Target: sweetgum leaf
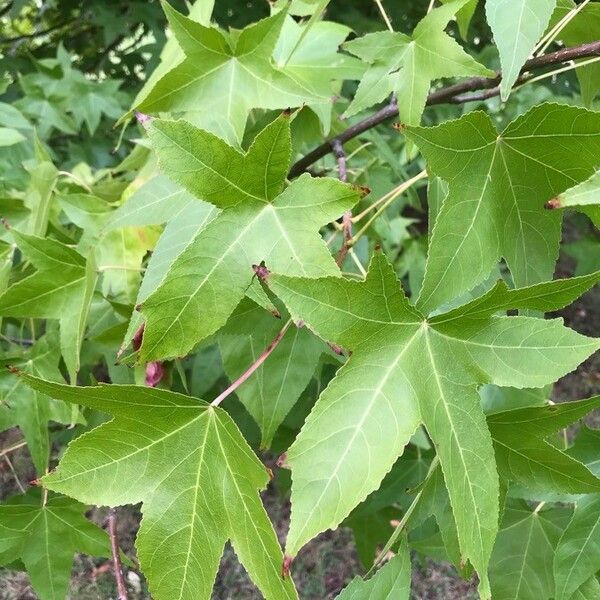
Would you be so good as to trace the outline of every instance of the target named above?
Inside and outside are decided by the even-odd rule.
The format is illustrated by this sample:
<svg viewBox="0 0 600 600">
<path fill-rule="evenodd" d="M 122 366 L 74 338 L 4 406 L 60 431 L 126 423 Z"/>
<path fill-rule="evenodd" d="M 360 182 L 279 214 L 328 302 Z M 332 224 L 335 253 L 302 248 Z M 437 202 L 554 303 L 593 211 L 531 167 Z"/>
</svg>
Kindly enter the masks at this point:
<svg viewBox="0 0 600 600">
<path fill-rule="evenodd" d="M 533 50 L 537 41 L 543 34 L 549 22 L 556 5 L 556 0 L 486 0 L 486 16 L 493 33 L 495 42 L 499 52 L 502 71 L 502 79 L 500 87 L 502 100 L 507 99 L 523 65 Z"/>
<path fill-rule="evenodd" d="M 58 319 L 60 323 L 60 346 L 69 374 L 71 381 L 75 381 L 79 366 L 79 353 L 84 334 L 91 301 L 97 278 L 95 263 L 91 253 L 86 259 L 74 249 L 55 240 L 42 238 L 19 233 L 13 230 L 12 233 L 20 249 L 37 269 L 35 273 L 15 283 L 0 296 L 0 316 Z"/>
<path fill-rule="evenodd" d="M 174 34 L 186 58 L 158 80 L 153 88 L 135 108 L 143 113 L 154 114 L 162 112 L 185 113 L 187 119 L 235 144 L 241 141 L 249 112 L 252 108 L 279 109 L 328 100 L 316 94 L 299 80 L 292 78 L 282 69 L 275 68 L 271 58 L 286 15 L 285 10 L 251 25 L 240 32 L 226 34 L 215 28 L 205 26 L 180 14 L 164 1 L 163 6 Z"/>
<path fill-rule="evenodd" d="M 139 357 L 145 361 L 181 356 L 190 351 L 195 344 L 213 333 L 224 324 L 255 279 L 252 267 L 264 261 L 274 270 L 307 277 L 340 274 L 335 262 L 318 232 L 320 227 L 340 216 L 359 200 L 359 192 L 350 186 L 329 178 L 313 178 L 306 173 L 283 190 L 291 153 L 289 117 L 285 113 L 260 132 L 246 153 L 242 154 L 214 135 L 196 128 L 186 122 L 154 121 L 149 131 L 162 171 L 196 196 L 221 208 L 222 212 L 205 227 L 176 259 L 159 288 L 142 303 L 141 310 L 146 320 L 144 338 Z"/>
<path fill-rule="evenodd" d="M 63 600 L 67 596 L 75 552 L 82 552 L 94 556 L 111 557 L 110 540 L 104 531 L 85 518 L 86 507 L 69 498 L 51 496 L 46 504 L 42 504 L 40 493 L 31 492 L 24 496 L 18 496 L 0 505 L 0 551 L 4 564 L 20 559 L 28 573 L 33 587 L 40 600 Z"/>
<path fill-rule="evenodd" d="M 321 395 L 286 458 L 292 470 L 292 515 L 286 550 L 292 555 L 319 532 L 337 526 L 360 501 L 377 488 L 418 427 L 423 422 L 436 446 L 455 519 L 462 558 L 470 561 L 480 575 L 482 596 L 490 597 L 486 572 L 498 524 L 498 482 L 492 441 L 481 406 L 477 386 L 484 383 L 518 387 L 540 387 L 567 373 L 599 347 L 600 343 L 564 327 L 561 320 L 498 316 L 468 317 L 442 322 L 428 321 L 405 297 L 391 266 L 383 256 L 376 254 L 363 283 L 332 277 L 313 280 L 276 275 L 268 277 L 270 288 L 283 300 L 294 319 L 302 319 L 317 334 L 353 353 Z M 527 301 L 520 297 L 511 308 L 518 308 Z"/>
<path fill-rule="evenodd" d="M 553 597 L 554 585 L 552 562 L 557 543 L 568 521 L 570 510 L 563 508 L 544 508 L 540 510 L 532 510 L 524 501 L 511 501 L 507 506 L 494 549 L 490 569 L 490 577 L 494 600 L 547 600 Z"/>
<path fill-rule="evenodd" d="M 338 600 L 386 600 L 392 598 L 396 600 L 408 600 L 410 596 L 411 578 L 411 564 L 406 539 L 403 537 L 397 554 L 382 567 L 377 572 L 373 577 L 366 581 L 359 577 L 355 577 L 337 597 Z"/>
<path fill-rule="evenodd" d="M 581 498 L 577 503 L 573 517 L 559 541 L 554 558 L 554 574 L 556 585 L 555 600 L 568 600 L 576 591 L 583 584 L 597 572 L 600 561 L 600 494 L 592 494 Z"/>
<path fill-rule="evenodd" d="M 507 479 L 514 481 L 532 489 L 552 492 L 581 493 L 589 493 L 600 492 L 600 480 L 585 465 L 564 453 L 544 439 L 550 435 L 584 416 L 589 412 L 600 405 L 600 396 L 577 402 L 570 402 L 559 405 L 526 408 L 502 412 L 488 416 L 488 423 L 493 439 L 499 473 Z"/>
<path fill-rule="evenodd" d="M 344 48 L 370 65 L 360 83 L 352 103 L 346 112 L 346 116 L 351 116 L 387 98 L 392 92 L 396 95 L 400 117 L 403 123 L 414 125 L 419 124 L 432 81 L 444 77 L 477 75 L 482 76 L 493 76 L 494 72 L 480 64 L 463 50 L 458 43 L 445 33 L 444 29 L 452 17 L 471 0 L 456 0 L 433 10 L 422 19 L 414 30 L 412 36 L 401 33 L 388 31 L 369 34 L 344 44 Z"/>
<path fill-rule="evenodd" d="M 5 367 L 13 366 L 35 376 L 54 381 L 63 381 L 58 366 L 60 355 L 58 336 L 53 333 L 47 333 L 36 341 L 32 347 L 18 356 L 13 355 L 0 359 L 0 431 L 16 425 L 20 428 L 24 436 L 37 473 L 40 477 L 47 471 L 50 449 L 48 422 L 53 421 L 67 424 L 71 423 L 71 408 L 62 402 L 45 397 L 25 385 L 20 379 L 16 380 Z"/>
<path fill-rule="evenodd" d="M 153 597 L 158 600 L 209 598 L 225 542 L 230 539 L 238 557 L 267 600 L 297 599 L 291 578 L 281 578 L 282 553 L 257 491 L 265 488 L 269 480 L 267 470 L 254 454 L 229 415 L 203 401 L 165 390 L 127 385 L 76 387 L 57 384 L 21 374 L 21 378 L 34 389 L 51 397 L 111 414 L 114 418 L 71 443 L 56 470 L 42 479 L 44 486 L 87 503 L 110 506 L 142 502 L 143 519 L 136 541 L 137 553 Z"/>
<path fill-rule="evenodd" d="M 489 116 L 481 112 L 473 112 L 459 119 L 431 128 L 407 127 L 406 136 L 417 144 L 429 164 L 430 171 L 448 181 L 450 190 L 436 221 L 430 243 L 425 277 L 417 305 L 423 312 L 429 312 L 453 299 L 485 279 L 501 256 L 505 257 L 517 288 L 551 279 L 559 247 L 561 219 L 560 211 L 544 209 L 545 203 L 572 186 L 590 177 L 596 169 L 600 146 L 600 114 L 582 108 L 543 103 L 511 123 L 499 134 Z"/>
</svg>

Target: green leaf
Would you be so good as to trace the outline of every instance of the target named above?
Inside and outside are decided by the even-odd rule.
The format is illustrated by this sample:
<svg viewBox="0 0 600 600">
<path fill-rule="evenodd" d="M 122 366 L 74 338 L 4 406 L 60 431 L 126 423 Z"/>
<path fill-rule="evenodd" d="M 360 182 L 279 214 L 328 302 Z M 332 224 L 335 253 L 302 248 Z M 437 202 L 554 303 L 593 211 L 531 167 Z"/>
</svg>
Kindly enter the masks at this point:
<svg viewBox="0 0 600 600">
<path fill-rule="evenodd" d="M 490 566 L 490 578 L 494 600 L 547 600 L 553 596 L 554 584 L 552 565 L 555 548 L 569 515 L 568 510 L 561 508 L 546 508 L 532 511 L 525 502 L 511 501 L 506 509 L 501 528 L 498 534 Z"/>
<path fill-rule="evenodd" d="M 600 227 L 600 171 L 596 171 L 589 179 L 571 188 L 558 196 L 559 206 L 562 208 L 573 208 L 586 213 L 597 227 Z"/>
<path fill-rule="evenodd" d="M 502 79 L 500 87 L 502 100 L 506 101 L 523 65 L 533 50 L 537 42 L 546 29 L 556 4 L 556 0 L 486 0 L 486 15 L 499 51 L 502 70 Z"/>
<path fill-rule="evenodd" d="M 26 137 L 17 130 L 12 128 L 0 127 L 0 147 L 11 146 L 19 143 L 26 140 Z"/>
<path fill-rule="evenodd" d="M 478 4 L 478 0 L 469 0 L 466 4 L 456 12 L 456 19 L 461 37 L 466 41 L 468 38 L 468 33 L 470 24 Z M 447 4 L 455 0 L 441 0 L 442 4 Z"/>
<path fill-rule="evenodd" d="M 555 280 L 517 289 L 509 289 L 504 279 L 497 281 L 496 285 L 483 295 L 465 304 L 447 312 L 442 317 L 433 317 L 431 321 L 440 323 L 466 317 L 475 318 L 485 318 L 499 312 L 505 312 L 513 307 L 518 306 L 522 309 L 527 309 L 545 312 L 557 311 L 567 306 L 600 281 L 600 270 L 588 275 L 566 279 Z"/>
<path fill-rule="evenodd" d="M 92 296 L 97 280 L 97 273 L 92 254 L 86 259 L 74 249 L 55 240 L 42 238 L 19 233 L 13 230 L 12 233 L 20 249 L 38 271 L 15 283 L 0 296 L 0 316 L 60 319 L 60 347 L 72 382 L 76 381 L 76 375 L 79 369 L 79 353 L 83 339 Z"/>
<path fill-rule="evenodd" d="M 595 600 L 600 597 L 600 583 L 597 578 L 594 576 L 581 585 L 571 598 L 571 600 Z"/>
<path fill-rule="evenodd" d="M 262 365 L 245 384 L 236 390 L 236 394 L 258 424 L 262 433 L 261 446 L 268 449 L 277 429 L 308 384 L 313 376 L 321 355 L 326 349 L 323 343 L 305 328 L 291 327 L 268 359 L 268 364 Z M 266 349 L 281 329 L 282 321 L 249 300 L 243 300 L 219 334 L 219 344 L 226 374 L 232 381 L 238 378 Z"/>
<path fill-rule="evenodd" d="M 411 578 L 411 568 L 410 557 L 405 539 L 403 537 L 398 553 L 383 566 L 377 572 L 373 577 L 366 581 L 359 577 L 355 577 L 345 589 L 337 596 L 337 600 L 387 600 L 391 598 L 395 600 L 408 600 L 410 596 Z"/>
<path fill-rule="evenodd" d="M 493 439 L 499 473 L 506 478 L 534 490 L 571 493 L 589 493 L 600 492 L 600 480 L 583 464 L 561 451 L 545 440 L 549 435 L 581 418 L 600 405 L 600 396 L 591 399 L 550 406 L 525 408 L 497 413 L 488 417 L 488 423 Z"/>
<path fill-rule="evenodd" d="M 482 76 L 492 76 L 494 72 L 479 64 L 458 45 L 456 41 L 443 32 L 452 16 L 472 0 L 456 0 L 430 11 L 416 27 L 412 36 L 388 31 L 368 34 L 361 38 L 348 42 L 344 46 L 348 51 L 370 64 L 360 83 L 351 105 L 346 112 L 346 116 L 351 116 L 385 99 L 393 92 L 396 96 L 401 122 L 412 125 L 419 124 L 430 88 L 433 80 L 445 77 L 477 75 Z"/>
<path fill-rule="evenodd" d="M 86 507 L 69 498 L 53 496 L 43 505 L 39 493 L 31 492 L 25 496 L 18 496 L 0 505 L 0 526 L 2 557 L 6 562 L 20 558 L 28 573 L 33 587 L 40 600 L 64 600 L 68 593 L 75 552 L 81 552 L 94 556 L 111 557 L 110 540 L 104 531 L 85 518 Z"/>
<path fill-rule="evenodd" d="M 477 386 L 484 383 L 520 387 L 543 386 L 570 370 L 600 346 L 597 340 L 588 339 L 562 326 L 561 320 L 544 320 L 525 317 L 491 317 L 443 322 L 429 321 L 407 302 L 392 268 L 381 255 L 375 255 L 364 283 L 333 277 L 312 280 L 275 275 L 268 277 L 269 285 L 284 302 L 295 320 L 302 319 L 317 334 L 351 352 L 352 356 L 321 395 L 286 458 L 292 470 L 292 517 L 286 550 L 293 555 L 316 534 L 339 524 L 352 508 L 378 486 L 420 423 L 424 423 L 438 451 L 455 519 L 463 560 L 469 559 L 480 575 L 482 596 L 488 597 L 486 571 L 498 523 L 498 483 L 491 439 L 477 393 Z"/>
<path fill-rule="evenodd" d="M 514 121 L 499 135 L 490 117 L 480 112 L 472 112 L 460 119 L 430 128 L 408 127 L 406 136 L 418 145 L 429 164 L 430 171 L 448 181 L 450 190 L 438 217 L 430 243 L 425 278 L 417 305 L 426 313 L 446 303 L 485 279 L 501 256 L 505 257 L 517 288 L 551 279 L 558 253 L 561 219 L 559 212 L 544 209 L 545 202 L 590 176 L 595 171 L 600 145 L 600 114 L 571 106 L 544 104 L 535 107 Z"/>
<path fill-rule="evenodd" d="M 24 205 L 31 210 L 29 233 L 38 236 L 44 236 L 46 233 L 54 188 L 56 184 L 58 176 L 58 172 L 55 166 L 48 160 L 41 160 L 29 168 L 30 181 L 24 199 Z"/>
<path fill-rule="evenodd" d="M 291 578 L 281 578 L 282 553 L 257 491 L 265 488 L 269 480 L 267 469 L 256 457 L 227 413 L 200 400 L 164 390 L 126 385 L 116 385 L 81 388 L 56 384 L 22 374 L 22 378 L 34 389 L 49 396 L 111 414 L 115 418 L 71 442 L 56 471 L 42 479 L 44 486 L 88 503 L 111 506 L 142 502 L 143 519 L 136 541 L 137 554 L 148 581 L 151 594 L 157 600 L 209 598 L 225 542 L 230 539 L 238 557 L 267 600 L 297 599 Z"/>
<path fill-rule="evenodd" d="M 326 99 L 320 103 L 309 105 L 317 114 L 323 123 L 325 134 L 330 130 L 332 107 L 331 95 L 333 95 L 332 82 L 344 80 L 360 79 L 366 70 L 364 64 L 356 58 L 338 52 L 339 47 L 347 37 L 351 30 L 341 24 L 324 21 L 314 21 L 323 11 L 318 9 L 306 24 L 302 25 L 289 16 L 285 19 L 281 33 L 273 53 L 273 58 L 278 66 L 301 87 L 311 91 L 314 95 Z"/>
<path fill-rule="evenodd" d="M 249 113 L 252 108 L 281 109 L 325 100 L 272 64 L 271 57 L 286 16 L 284 11 L 249 26 L 240 32 L 227 35 L 215 28 L 207 27 L 178 13 L 165 2 L 163 6 L 174 35 L 186 56 L 184 60 L 163 76 L 149 93 L 135 108 L 144 113 L 154 114 L 166 111 L 186 114 L 186 118 L 202 128 L 213 132 L 232 143 L 240 143 Z"/>
<path fill-rule="evenodd" d="M 340 216 L 358 201 L 359 193 L 350 186 L 329 178 L 313 178 L 306 174 L 294 181 L 283 191 L 291 153 L 289 118 L 284 114 L 266 127 L 256 138 L 246 154 L 240 153 L 215 136 L 183 122 L 155 121 L 149 132 L 164 172 L 196 196 L 221 208 L 222 212 L 203 229 L 177 258 L 159 288 L 142 303 L 141 310 L 146 320 L 144 338 L 139 359 L 146 361 L 185 355 L 195 344 L 213 333 L 224 324 L 254 280 L 252 265 L 264 260 L 272 270 L 308 277 L 340 273 L 318 231 L 320 227 Z"/>
<path fill-rule="evenodd" d="M 58 365 L 60 354 L 57 336 L 52 333 L 48 333 L 34 343 L 31 348 L 17 356 L 12 355 L 1 359 L 0 382 L 0 431 L 17 425 L 23 433 L 37 473 L 40 477 L 47 471 L 50 453 L 50 446 L 48 424 L 51 421 L 67 424 L 71 423 L 71 409 L 62 402 L 45 397 L 25 385 L 20 378 L 16 380 L 5 367 L 13 366 L 35 376 L 50 380 L 63 381 Z"/>
<path fill-rule="evenodd" d="M 600 561 L 600 494 L 594 494 L 581 498 L 577 503 L 573 517 L 559 541 L 554 559 L 554 574 L 556 585 L 555 600 L 569 600 L 578 588 L 597 572 Z"/>
<path fill-rule="evenodd" d="M 568 454 L 587 465 L 591 471 L 600 477 L 600 457 L 597 450 L 600 446 L 600 430 L 593 429 L 583 426 L 579 432 L 572 447 L 568 450 Z"/>
</svg>

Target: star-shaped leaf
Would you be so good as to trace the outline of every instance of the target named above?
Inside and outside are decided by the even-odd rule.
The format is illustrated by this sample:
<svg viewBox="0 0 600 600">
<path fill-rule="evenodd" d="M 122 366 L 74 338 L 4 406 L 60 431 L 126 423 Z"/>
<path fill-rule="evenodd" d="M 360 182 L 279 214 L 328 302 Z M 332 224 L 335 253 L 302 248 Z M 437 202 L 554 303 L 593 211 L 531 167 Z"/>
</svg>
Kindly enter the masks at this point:
<svg viewBox="0 0 600 600">
<path fill-rule="evenodd" d="M 540 407 L 533 407 L 496 413 L 487 417 L 494 444 L 499 475 L 532 489 L 553 492 L 578 493 L 600 493 L 600 480 L 585 465 L 566 454 L 544 439 L 582 417 L 600 405 L 600 396 L 581 401 Z"/>
<path fill-rule="evenodd" d="M 510 500 L 507 505 L 492 557 L 490 576 L 494 600 L 547 600 L 553 597 L 554 582 L 552 565 L 555 549 L 562 532 L 568 522 L 570 511 L 566 508 L 554 508 L 540 506 L 538 510 L 531 509 L 524 501 Z"/>
<path fill-rule="evenodd" d="M 319 335 L 353 353 L 320 397 L 286 456 L 292 471 L 292 515 L 286 550 L 293 556 L 309 540 L 323 530 L 337 526 L 358 503 L 377 488 L 418 427 L 423 422 L 436 446 L 453 511 L 463 560 L 469 560 L 480 575 L 482 597 L 490 597 L 486 572 L 497 528 L 499 487 L 492 442 L 476 387 L 483 383 L 519 387 L 540 387 L 567 373 L 599 347 L 600 343 L 564 327 L 561 321 L 488 315 L 455 317 L 442 315 L 429 319 L 407 302 L 390 264 L 379 254 L 373 258 L 366 281 L 360 282 L 330 277 L 313 280 L 276 275 L 269 276 L 269 286 L 283 300 L 294 319 L 301 319 Z M 554 309 L 562 306 L 566 296 L 557 293 Z M 525 296 L 534 298 L 540 293 L 534 285 Z M 511 308 L 518 308 L 529 301 L 521 296 Z M 563 283 L 556 281 L 553 289 L 560 290 Z"/>
<path fill-rule="evenodd" d="M 2 559 L 8 562 L 20 558 L 28 573 L 33 587 L 40 600 L 64 600 L 68 593 L 75 552 L 81 552 L 94 556 L 111 557 L 110 540 L 104 531 L 85 518 L 86 507 L 69 498 L 63 497 L 52 497 L 44 504 L 37 490 L 24 496 L 18 496 L 0 505 L 0 547 Z"/>
<path fill-rule="evenodd" d="M 490 117 L 482 112 L 473 112 L 459 119 L 431 128 L 407 127 L 407 136 L 417 144 L 428 162 L 430 172 L 448 181 L 450 191 L 443 204 L 431 236 L 425 277 L 417 305 L 424 312 L 429 312 L 471 289 L 486 278 L 501 257 L 506 259 L 516 286 L 520 287 L 551 279 L 559 247 L 562 212 L 544 209 L 545 203 L 572 186 L 590 177 L 595 171 L 600 153 L 600 114 L 568 105 L 542 104 L 510 123 L 502 133 L 498 133 Z"/>
<path fill-rule="evenodd" d="M 281 576 L 282 554 L 274 531 L 260 500 L 258 491 L 265 488 L 269 480 L 267 469 L 256 457 L 227 412 L 200 400 L 164 390 L 126 385 L 116 385 L 80 388 L 44 381 L 21 373 L 21 378 L 34 389 L 51 397 L 111 414 L 115 418 L 71 442 L 56 471 L 42 479 L 43 485 L 87 503 L 110 506 L 142 502 L 143 520 L 136 540 L 137 554 L 155 600 L 197 600 L 210 597 L 225 542 L 230 539 L 238 557 L 267 600 L 297 599 L 291 578 Z"/>
<path fill-rule="evenodd" d="M 339 274 L 335 261 L 318 233 L 319 228 L 340 216 L 358 201 L 359 193 L 353 188 L 334 179 L 302 176 L 283 189 L 291 154 L 289 116 L 283 115 L 266 127 L 256 138 L 246 154 L 242 154 L 215 136 L 183 121 L 154 121 L 149 132 L 163 171 L 197 197 L 222 209 L 221 213 L 209 223 L 178 257 L 158 289 L 142 303 L 141 310 L 146 320 L 144 338 L 140 358 L 144 361 L 185 355 L 198 342 L 214 332 L 225 323 L 254 280 L 252 265 L 265 261 L 273 270 L 308 277 Z"/>
<path fill-rule="evenodd" d="M 207 27 L 178 13 L 166 1 L 163 5 L 174 35 L 186 56 L 184 60 L 162 77 L 144 99 L 135 108 L 143 113 L 154 114 L 161 112 L 184 113 L 187 119 L 233 143 L 241 142 L 249 111 L 254 108 L 281 109 L 326 100 L 273 65 L 271 56 L 276 45 L 286 14 L 285 10 L 249 26 L 240 32 L 226 34 L 215 28 Z"/>
<path fill-rule="evenodd" d="M 235 392 L 260 427 L 262 435 L 261 446 L 268 448 L 277 429 L 308 384 L 313 376 L 321 355 L 326 349 L 325 344 L 305 328 L 294 327 L 288 330 L 269 358 L 268 363 L 260 367 L 246 383 Z M 219 344 L 226 374 L 233 380 L 237 379 L 262 353 L 281 330 L 282 321 L 249 300 L 243 300 L 219 333 Z"/>
<path fill-rule="evenodd" d="M 456 0 L 433 10 L 420 21 L 411 36 L 402 33 L 386 31 L 368 34 L 361 38 L 345 43 L 344 48 L 370 64 L 360 83 L 352 103 L 346 112 L 346 116 L 351 116 L 385 99 L 393 92 L 396 96 L 400 117 L 403 123 L 415 125 L 420 122 L 432 81 L 443 77 L 466 76 L 491 76 L 495 73 L 480 64 L 463 50 L 458 43 L 443 31 L 449 21 L 469 0 Z"/>
<path fill-rule="evenodd" d="M 0 431 L 18 425 L 24 436 L 36 470 L 40 477 L 47 471 L 50 448 L 48 428 L 48 422 L 53 421 L 68 424 L 72 419 L 71 408 L 62 402 L 44 397 L 24 384 L 20 379 L 15 379 L 5 367 L 13 366 L 25 372 L 48 380 L 61 381 L 62 377 L 58 367 L 60 352 L 57 335 L 52 331 L 39 339 L 31 348 L 17 356 L 13 354 L 0 360 Z"/>
<path fill-rule="evenodd" d="M 13 235 L 19 248 L 37 269 L 35 273 L 15 283 L 0 296 L 0 316 L 27 318 L 25 317 L 56 319 L 60 319 L 60 347 L 71 379 L 74 383 L 79 367 L 79 353 L 84 334 L 92 296 L 98 276 L 92 254 L 87 259 L 72 248 L 55 240 L 36 237 L 13 231 Z"/>
</svg>

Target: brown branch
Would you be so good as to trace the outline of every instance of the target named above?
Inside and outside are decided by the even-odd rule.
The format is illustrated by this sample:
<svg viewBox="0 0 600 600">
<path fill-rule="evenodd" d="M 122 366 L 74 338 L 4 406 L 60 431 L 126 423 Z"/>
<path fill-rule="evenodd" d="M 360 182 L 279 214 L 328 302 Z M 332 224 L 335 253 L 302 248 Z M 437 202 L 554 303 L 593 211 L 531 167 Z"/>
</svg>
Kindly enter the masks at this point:
<svg viewBox="0 0 600 600">
<path fill-rule="evenodd" d="M 389 119 L 398 115 L 398 106 L 393 100 L 389 105 L 383 108 L 361 121 L 349 127 L 345 131 L 321 144 L 295 163 L 290 170 L 289 177 L 293 178 L 299 175 L 315 162 L 330 153 L 333 149 L 335 142 L 342 144 Z M 488 98 L 499 94 L 498 85 L 501 79 L 501 75 L 498 71 L 495 77 L 488 78 L 478 77 L 468 79 L 432 92 L 427 99 L 427 105 L 433 105 L 447 103 L 460 103 L 480 99 L 480 96 L 467 96 L 463 94 L 483 90 L 491 90 L 483 97 Z M 566 48 L 528 60 L 521 69 L 521 76 L 516 83 L 523 83 L 528 78 L 524 74 L 532 70 L 587 57 L 600 56 L 600 40 L 570 48 Z"/>
<path fill-rule="evenodd" d="M 336 260 L 337 265 L 341 268 L 348 252 L 352 239 L 352 211 L 350 210 L 344 213 L 342 220 L 343 234 L 343 241 Z M 338 164 L 338 174 L 340 181 L 347 182 L 347 174 L 346 155 L 341 142 L 337 139 L 331 140 L 331 147 Z"/>
<path fill-rule="evenodd" d="M 44 36 L 57 30 L 72 24 L 79 19 L 75 18 L 50 27 L 44 30 L 38 31 L 28 34 L 24 34 L 10 38 L 0 39 L 0 45 L 7 45 L 24 40 L 31 39 Z"/>
<path fill-rule="evenodd" d="M 126 588 L 120 556 L 120 552 L 117 531 L 117 525 L 116 508 L 110 508 L 108 515 L 108 531 L 110 539 L 113 565 L 116 582 L 117 584 L 118 600 L 128 600 L 127 590 Z"/>
</svg>

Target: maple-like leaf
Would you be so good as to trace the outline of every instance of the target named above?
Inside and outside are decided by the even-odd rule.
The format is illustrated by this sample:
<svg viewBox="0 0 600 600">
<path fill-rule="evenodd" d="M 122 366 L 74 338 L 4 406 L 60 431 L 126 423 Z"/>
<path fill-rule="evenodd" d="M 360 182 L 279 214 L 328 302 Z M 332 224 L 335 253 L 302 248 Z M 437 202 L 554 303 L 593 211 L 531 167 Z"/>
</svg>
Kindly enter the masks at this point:
<svg viewBox="0 0 600 600">
<path fill-rule="evenodd" d="M 226 34 L 216 28 L 207 27 L 180 14 L 164 1 L 163 6 L 173 33 L 186 56 L 184 60 L 163 76 L 149 93 L 135 108 L 143 113 L 154 114 L 161 112 L 185 113 L 186 118 L 201 127 L 214 132 L 232 143 L 240 143 L 250 110 L 254 108 L 273 109 L 282 109 L 326 100 L 274 65 L 271 57 L 286 16 L 285 10 L 249 26 L 240 32 Z"/>
<path fill-rule="evenodd" d="M 313 376 L 321 355 L 327 347 L 304 327 L 292 327 L 284 336 L 268 359 L 268 363 L 260 367 L 247 382 L 236 390 L 236 394 L 260 427 L 262 447 L 268 448 L 277 429 L 308 384 Z M 282 321 L 249 300 L 243 300 L 219 333 L 219 344 L 226 374 L 233 380 L 237 379 L 248 367 L 256 361 L 282 328 Z"/>
<path fill-rule="evenodd" d="M 81 552 L 94 556 L 111 557 L 110 540 L 104 531 L 85 518 L 86 507 L 72 499 L 64 497 L 52 496 L 44 503 L 39 492 L 35 490 L 24 496 L 17 496 L 0 505 L 0 557 L 5 565 L 19 558 L 28 572 L 33 587 L 40 600 L 64 600 L 68 593 L 75 552 Z"/>
<path fill-rule="evenodd" d="M 524 63 L 530 55 L 536 43 L 545 31 L 556 5 L 556 0 L 486 0 L 486 17 L 493 34 L 495 43 L 498 48 L 502 70 L 502 79 L 500 87 L 502 101 L 507 99 Z"/>
<path fill-rule="evenodd" d="M 558 543 L 554 558 L 555 596 L 556 600 L 569 600 L 578 588 L 597 572 L 600 559 L 600 494 L 592 494 L 581 498 L 577 503 L 573 516 Z"/>
<path fill-rule="evenodd" d="M 562 507 L 540 506 L 534 510 L 521 500 L 508 500 L 493 554 L 490 569 L 490 578 L 494 600 L 548 600 L 553 597 L 554 583 L 552 564 L 556 546 L 569 518 L 570 509 Z"/>
<path fill-rule="evenodd" d="M 540 387 L 563 375 L 600 347 L 600 343 L 564 327 L 561 320 L 494 316 L 499 309 L 492 301 L 484 312 L 477 300 L 462 309 L 466 316 L 441 315 L 428 319 L 408 302 L 388 261 L 376 254 L 363 283 L 334 277 L 312 280 L 271 274 L 268 280 L 271 289 L 283 300 L 294 319 L 302 319 L 317 334 L 353 353 L 321 395 L 286 457 L 292 471 L 292 515 L 286 550 L 294 556 L 303 545 L 321 531 L 337 526 L 360 501 L 377 488 L 420 424 L 424 424 L 434 442 L 440 460 L 453 511 L 463 560 L 469 560 L 480 575 L 482 597 L 490 597 L 486 572 L 498 524 L 498 476 L 496 472 L 493 445 L 477 391 L 478 384 L 493 383 L 501 386 Z M 561 293 L 563 281 L 545 284 L 545 306 L 557 309 L 573 298 Z M 513 309 L 528 305 L 541 294 L 535 285 L 527 291 L 515 290 Z M 467 315 L 474 302 L 481 311 L 475 315 Z"/>
<path fill-rule="evenodd" d="M 177 258 L 159 288 L 142 303 L 141 310 L 147 321 L 140 356 L 143 361 L 182 356 L 224 324 L 255 279 L 251 265 L 265 261 L 276 271 L 308 277 L 340 274 L 333 257 L 318 233 L 319 228 L 340 216 L 358 201 L 360 193 L 352 187 L 330 178 L 313 178 L 307 174 L 295 180 L 284 190 L 284 184 L 290 161 L 291 147 L 289 116 L 283 114 L 260 132 L 246 153 L 242 154 L 211 133 L 198 129 L 183 121 L 153 121 L 149 133 L 163 171 L 197 197 L 222 209 L 221 213 L 208 224 Z"/>
<path fill-rule="evenodd" d="M 15 283 L 0 296 L 0 316 L 58 319 L 60 323 L 60 346 L 71 380 L 75 383 L 76 375 L 79 369 L 79 353 L 84 334 L 92 296 L 97 280 L 97 273 L 92 253 L 86 259 L 74 249 L 55 240 L 36 237 L 13 231 L 13 235 L 19 248 L 37 269 L 35 273 Z"/>
<path fill-rule="evenodd" d="M 355 577 L 336 598 L 340 600 L 386 600 L 390 599 L 399 600 L 408 600 L 410 596 L 411 580 L 411 563 L 406 538 L 403 537 L 396 555 L 380 568 L 374 576 L 366 581 L 359 577 Z"/>
<path fill-rule="evenodd" d="M 142 502 L 143 520 L 136 540 L 137 554 L 155 600 L 196 600 L 210 597 L 224 544 L 229 539 L 242 563 L 267 600 L 297 599 L 291 578 L 281 576 L 282 554 L 274 531 L 260 500 L 258 491 L 265 488 L 269 480 L 267 469 L 256 457 L 227 412 L 200 400 L 164 390 L 139 386 L 119 385 L 80 388 L 44 381 L 23 373 L 19 376 L 34 389 L 51 397 L 111 414 L 115 418 L 71 442 L 56 471 L 41 479 L 44 486 L 90 504 L 113 506 Z"/>
<path fill-rule="evenodd" d="M 385 99 L 393 92 L 396 96 L 400 117 L 403 123 L 415 125 L 420 122 L 432 81 L 439 78 L 470 75 L 493 76 L 494 72 L 486 68 L 465 52 L 456 41 L 445 33 L 444 29 L 455 13 L 471 0 L 456 0 L 433 10 L 423 18 L 415 28 L 411 37 L 403 33 L 386 31 L 368 34 L 361 38 L 346 43 L 343 47 L 370 65 L 361 81 L 351 104 L 346 112 L 346 116 L 351 116 Z"/>
<path fill-rule="evenodd" d="M 581 493 L 600 493 L 600 480 L 583 464 L 561 451 L 546 440 L 547 437 L 581 418 L 600 405 L 600 396 L 577 402 L 569 402 L 558 405 L 525 408 L 501 412 L 488 416 L 488 423 L 493 439 L 499 473 L 506 478 L 531 489 L 552 492 Z"/>
<path fill-rule="evenodd" d="M 498 133 L 490 117 L 482 112 L 475 112 L 432 128 L 408 127 L 406 133 L 419 147 L 427 161 L 430 172 L 448 181 L 449 191 L 436 221 L 430 241 L 425 277 L 417 305 L 424 312 L 430 312 L 471 289 L 486 278 L 501 256 L 506 259 L 516 286 L 520 287 L 551 279 L 558 254 L 562 212 L 544 209 L 545 203 L 572 186 L 590 177 L 596 169 L 600 152 L 600 114 L 568 105 L 542 104 L 510 123 L 502 133 Z"/>
<path fill-rule="evenodd" d="M 24 384 L 21 380 L 15 378 L 5 367 L 12 366 L 30 374 L 49 380 L 62 381 L 62 377 L 58 366 L 60 355 L 57 332 L 49 332 L 37 340 L 32 347 L 16 355 L 12 353 L 0 359 L 0 432 L 15 425 L 21 429 L 38 475 L 43 475 L 48 467 L 50 448 L 48 426 L 49 421 L 69 424 L 72 418 L 71 407 L 59 401 L 44 397 Z"/>
</svg>

